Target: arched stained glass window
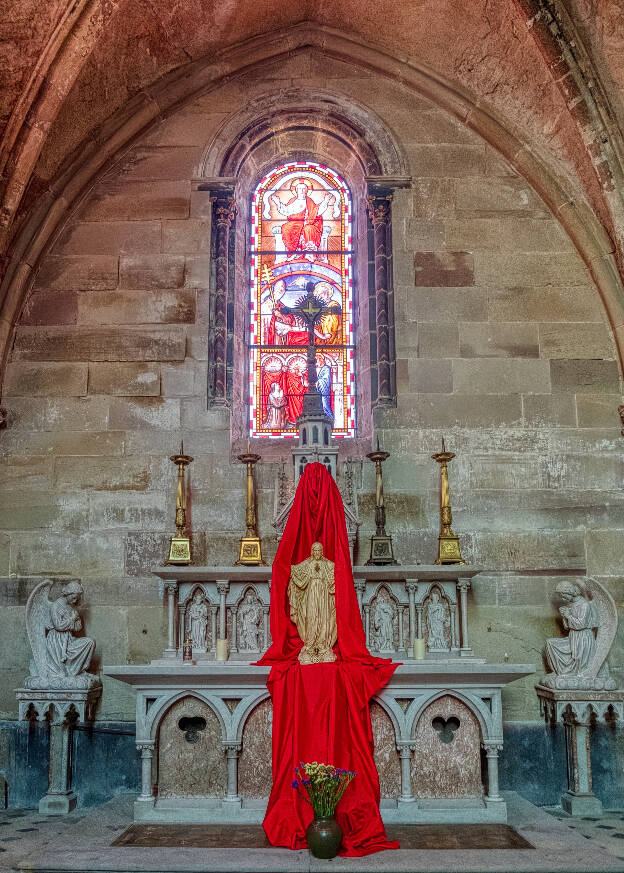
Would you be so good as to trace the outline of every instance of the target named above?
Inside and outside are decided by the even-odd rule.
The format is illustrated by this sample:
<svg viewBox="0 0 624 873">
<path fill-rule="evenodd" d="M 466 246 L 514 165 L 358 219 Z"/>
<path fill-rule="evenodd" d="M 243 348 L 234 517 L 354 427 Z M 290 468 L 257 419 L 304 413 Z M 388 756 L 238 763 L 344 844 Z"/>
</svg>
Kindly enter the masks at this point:
<svg viewBox="0 0 624 873">
<path fill-rule="evenodd" d="M 322 309 L 312 329 L 317 361 L 317 387 L 322 396 L 324 409 L 333 419 L 333 434 L 338 437 L 353 436 L 355 432 L 355 367 L 353 309 L 351 202 L 348 186 L 332 169 L 312 162 L 293 162 L 277 167 L 260 181 L 253 195 L 251 205 L 251 310 L 249 351 L 250 405 L 250 435 L 256 437 L 295 437 L 297 419 L 307 387 L 307 347 L 311 336 L 301 312 L 313 293 L 316 308 Z"/>
</svg>

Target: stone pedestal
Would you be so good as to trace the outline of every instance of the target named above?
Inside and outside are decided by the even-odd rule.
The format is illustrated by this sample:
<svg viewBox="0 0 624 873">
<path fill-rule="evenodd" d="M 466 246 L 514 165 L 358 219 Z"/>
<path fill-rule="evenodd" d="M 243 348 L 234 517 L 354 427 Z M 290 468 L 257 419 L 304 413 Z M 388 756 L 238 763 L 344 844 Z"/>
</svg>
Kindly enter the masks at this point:
<svg viewBox="0 0 624 873">
<path fill-rule="evenodd" d="M 39 720 L 48 719 L 50 725 L 49 780 L 48 790 L 39 803 L 39 812 L 43 815 L 65 815 L 76 807 L 77 797 L 71 788 L 72 774 L 72 737 L 74 725 L 80 721 L 93 721 L 96 705 L 101 695 L 102 687 L 99 683 L 91 683 L 91 687 L 79 689 L 32 689 L 22 688 L 17 691 L 20 719 Z"/>
<path fill-rule="evenodd" d="M 602 815 L 602 803 L 594 794 L 592 788 L 591 755 L 591 724 L 594 719 L 611 718 L 616 714 L 620 721 L 624 716 L 624 689 L 608 691 L 553 689 L 538 685 L 536 689 L 540 702 L 541 711 L 546 720 L 555 725 L 560 719 L 564 725 L 566 744 L 566 758 L 568 789 L 561 797 L 562 808 L 570 815 Z"/>
</svg>

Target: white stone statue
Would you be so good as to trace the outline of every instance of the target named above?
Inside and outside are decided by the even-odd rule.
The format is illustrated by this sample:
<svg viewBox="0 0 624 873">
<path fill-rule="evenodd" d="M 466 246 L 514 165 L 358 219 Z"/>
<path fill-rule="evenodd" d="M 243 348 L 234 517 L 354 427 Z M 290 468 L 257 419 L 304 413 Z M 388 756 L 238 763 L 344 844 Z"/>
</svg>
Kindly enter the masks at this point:
<svg viewBox="0 0 624 873">
<path fill-rule="evenodd" d="M 335 595 L 334 564 L 323 556 L 323 545 L 317 542 L 312 545 L 311 556 L 300 563 L 291 567 L 291 575 L 288 588 L 288 597 L 290 605 L 290 617 L 296 626 L 300 637 L 304 644 L 299 654 L 300 664 L 309 664 L 336 661 L 336 656 L 332 650 L 337 638 Z"/>
<path fill-rule="evenodd" d="M 188 617 L 189 631 L 191 638 L 194 652 L 206 652 L 207 648 L 207 631 L 208 607 L 203 593 L 198 589 L 194 595 L 190 606 L 188 610 Z"/>
<path fill-rule="evenodd" d="M 239 624 L 239 646 L 240 650 L 259 651 L 258 637 L 259 633 L 259 627 L 262 616 L 262 608 L 257 598 L 251 590 L 247 592 L 238 610 Z"/>
<path fill-rule="evenodd" d="M 375 647 L 378 651 L 389 652 L 394 650 L 394 626 L 395 610 L 392 603 L 383 595 L 378 595 L 373 614 L 373 620 Z"/>
<path fill-rule="evenodd" d="M 594 578 L 586 578 L 584 586 L 587 593 L 583 592 L 579 585 L 566 581 L 559 582 L 555 590 L 565 602 L 559 607 L 564 629 L 568 631 L 567 637 L 546 640 L 545 651 L 546 660 L 550 671 L 540 683 L 546 687 L 562 689 L 576 689 L 613 690 L 617 685 L 610 675 L 606 660 L 617 631 L 617 609 L 609 592 Z"/>
<path fill-rule="evenodd" d="M 448 651 L 448 646 L 445 638 L 444 629 L 449 626 L 450 620 L 446 604 L 441 600 L 439 591 L 434 589 L 431 593 L 426 613 L 426 619 L 428 631 L 428 647 L 429 651 L 438 650 Z"/>
<path fill-rule="evenodd" d="M 56 600 L 50 601 L 48 596 L 53 580 L 47 579 L 36 586 L 27 601 L 26 610 L 27 631 L 33 654 L 33 660 L 30 666 L 31 675 L 25 681 L 25 688 L 86 689 L 101 685 L 99 677 L 87 672 L 96 644 L 91 638 L 75 636 L 82 628 L 82 622 L 78 610 L 84 593 L 82 586 L 76 579 L 65 584 Z"/>
</svg>

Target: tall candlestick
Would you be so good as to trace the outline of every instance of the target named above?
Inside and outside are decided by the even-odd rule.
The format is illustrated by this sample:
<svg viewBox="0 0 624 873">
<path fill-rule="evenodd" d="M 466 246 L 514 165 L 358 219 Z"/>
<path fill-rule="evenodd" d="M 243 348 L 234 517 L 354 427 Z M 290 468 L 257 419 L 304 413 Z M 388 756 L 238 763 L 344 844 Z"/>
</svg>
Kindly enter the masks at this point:
<svg viewBox="0 0 624 873">
<path fill-rule="evenodd" d="M 189 564 L 191 560 L 190 537 L 185 533 L 186 525 L 186 503 L 185 468 L 193 461 L 193 457 L 184 453 L 183 441 L 181 441 L 180 452 L 169 458 L 178 467 L 177 478 L 176 505 L 175 523 L 176 532 L 171 538 L 169 554 L 167 564 Z"/>
<path fill-rule="evenodd" d="M 240 543 L 239 557 L 236 564 L 241 565 L 264 565 L 261 548 L 261 541 L 258 535 L 255 502 L 255 496 L 253 468 L 261 456 L 250 451 L 250 443 L 248 439 L 247 452 L 238 456 L 239 460 L 246 465 L 246 506 L 245 519 L 246 531 L 245 536 L 241 538 Z"/>
<path fill-rule="evenodd" d="M 432 455 L 432 459 L 440 464 L 440 531 L 438 539 L 438 555 L 434 564 L 446 564 L 465 563 L 462 558 L 459 543 L 459 538 L 452 532 L 452 511 L 450 501 L 450 493 L 448 479 L 448 464 L 456 455 L 446 450 L 444 438 L 442 438 L 442 451 Z"/>
<path fill-rule="evenodd" d="M 382 471 L 382 463 L 389 457 L 389 453 L 380 450 L 378 437 L 376 450 L 368 454 L 367 458 L 375 463 L 376 471 L 376 502 L 375 513 L 376 533 L 371 538 L 371 551 L 367 565 L 385 565 L 398 563 L 394 557 L 392 539 L 385 531 L 386 515 Z"/>
</svg>

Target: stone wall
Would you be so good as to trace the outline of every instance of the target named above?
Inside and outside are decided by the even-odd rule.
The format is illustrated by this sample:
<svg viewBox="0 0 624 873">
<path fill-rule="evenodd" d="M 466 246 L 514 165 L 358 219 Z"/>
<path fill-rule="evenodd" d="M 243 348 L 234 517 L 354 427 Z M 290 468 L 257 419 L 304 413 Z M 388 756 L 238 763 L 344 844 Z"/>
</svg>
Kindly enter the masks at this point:
<svg viewBox="0 0 624 873">
<path fill-rule="evenodd" d="M 181 440 L 193 456 L 191 513 L 197 563 L 234 562 L 244 519 L 244 474 L 231 449 L 229 410 L 205 408 L 210 274 L 210 195 L 191 186 L 205 149 L 225 119 L 281 87 L 315 88 L 334 94 L 338 104 L 356 101 L 378 116 L 402 148 L 414 184 L 396 192 L 392 206 L 398 399 L 397 409 L 374 410 L 375 429 L 391 457 L 384 466 L 388 521 L 401 562 L 432 561 L 437 533 L 437 467 L 430 458 L 443 434 L 457 457 L 450 470 L 456 529 L 466 558 L 488 569 L 475 583 L 469 604 L 473 647 L 480 656 L 539 664 L 544 637 L 558 633 L 550 594 L 561 574 L 595 573 L 622 603 L 620 544 L 624 520 L 621 486 L 624 461 L 617 411 L 621 391 L 613 341 L 589 274 L 558 223 L 524 181 L 471 131 L 399 85 L 312 53 L 281 62 L 196 99 L 147 135 L 90 191 L 45 258 L 19 322 L 2 392 L 10 426 L 0 435 L 5 495 L 0 511 L 0 570 L 2 574 L 0 716 L 11 720 L 18 712 L 13 690 L 27 673 L 29 656 L 24 624 L 24 603 L 40 574 L 77 574 L 84 580 L 87 602 L 86 631 L 98 641 L 98 663 L 143 662 L 161 653 L 164 643 L 164 614 L 150 567 L 164 559 L 174 511 L 174 469 L 168 458 Z M 271 446 L 271 461 L 258 465 L 259 516 L 269 558 L 276 547 L 271 527 L 278 448 Z M 507 721 L 537 721 L 539 712 L 531 678 L 504 692 Z M 132 720 L 133 694 L 110 679 L 105 683 L 101 718 Z M 360 558 L 364 560 L 373 520 L 373 468 L 364 460 L 362 470 Z M 274 142 L 275 161 L 287 156 L 288 139 Z M 358 442 L 343 452 L 361 458 L 367 447 Z M 618 639 L 612 662 L 622 664 L 622 643 Z M 358 294 L 366 295 L 365 275 L 360 275 Z"/>
</svg>

